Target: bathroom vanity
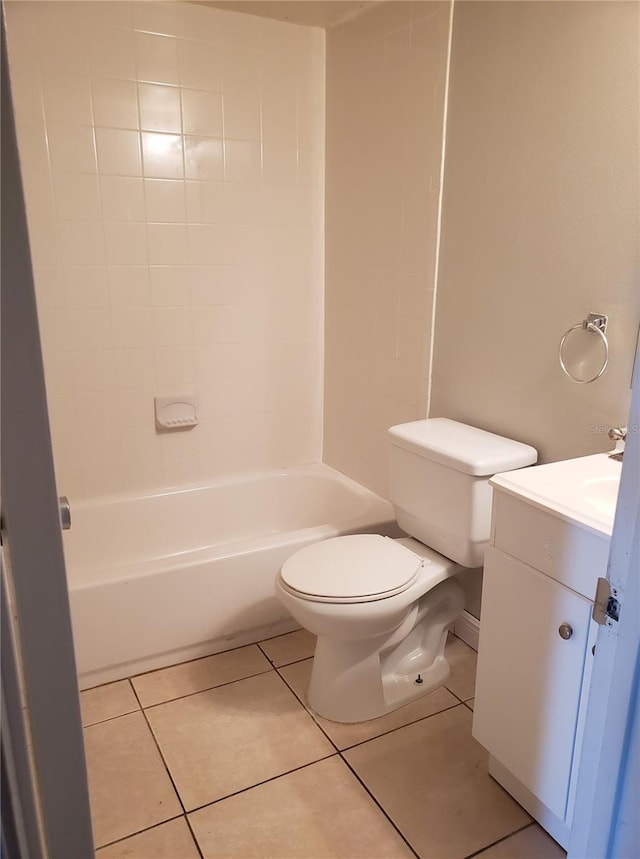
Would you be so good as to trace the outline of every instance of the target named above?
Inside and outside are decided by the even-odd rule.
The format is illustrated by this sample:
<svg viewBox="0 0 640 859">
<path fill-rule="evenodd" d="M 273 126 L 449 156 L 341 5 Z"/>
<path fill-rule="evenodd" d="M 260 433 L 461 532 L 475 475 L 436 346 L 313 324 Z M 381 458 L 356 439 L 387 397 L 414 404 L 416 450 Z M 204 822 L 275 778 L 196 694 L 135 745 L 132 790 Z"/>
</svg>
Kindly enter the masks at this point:
<svg viewBox="0 0 640 859">
<path fill-rule="evenodd" d="M 582 737 L 598 625 L 591 617 L 599 577 L 605 578 L 621 465 L 605 453 L 573 460 L 523 469 L 494 477 L 491 482 L 494 490 L 491 541 L 485 557 L 480 640 L 473 734 L 490 753 L 490 773 L 566 849 L 570 834 Z"/>
</svg>

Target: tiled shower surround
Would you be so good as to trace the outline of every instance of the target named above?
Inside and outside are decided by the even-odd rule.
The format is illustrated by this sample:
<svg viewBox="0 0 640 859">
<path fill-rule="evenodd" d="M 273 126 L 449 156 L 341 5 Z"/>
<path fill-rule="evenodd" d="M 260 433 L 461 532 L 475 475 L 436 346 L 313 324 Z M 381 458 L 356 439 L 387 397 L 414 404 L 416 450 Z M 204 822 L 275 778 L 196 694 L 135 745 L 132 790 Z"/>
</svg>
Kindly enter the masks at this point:
<svg viewBox="0 0 640 859">
<path fill-rule="evenodd" d="M 230 473 L 317 461 L 321 458 L 322 406 L 324 107 L 324 31 L 186 3 L 142 2 L 12 2 L 6 3 L 9 56 L 35 278 L 58 487 L 73 498 L 182 485 Z M 200 425 L 194 429 L 160 434 L 154 427 L 153 395 L 195 391 L 200 395 Z"/>
</svg>

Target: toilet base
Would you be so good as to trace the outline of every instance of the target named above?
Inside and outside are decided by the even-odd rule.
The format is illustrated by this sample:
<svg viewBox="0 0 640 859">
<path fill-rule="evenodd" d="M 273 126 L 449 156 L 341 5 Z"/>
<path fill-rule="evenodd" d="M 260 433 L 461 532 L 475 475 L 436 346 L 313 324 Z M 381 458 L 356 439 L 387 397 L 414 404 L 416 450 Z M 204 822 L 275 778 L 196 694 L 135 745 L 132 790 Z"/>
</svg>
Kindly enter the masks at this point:
<svg viewBox="0 0 640 859">
<path fill-rule="evenodd" d="M 374 639 L 348 641 L 318 636 L 308 695 L 309 707 L 319 715 L 334 722 L 353 723 L 374 719 L 422 697 L 445 683 L 450 673 L 444 651 L 449 627 L 463 610 L 464 596 L 460 585 L 452 578 L 432 589 L 414 605 L 399 628 L 390 635 Z"/>
</svg>

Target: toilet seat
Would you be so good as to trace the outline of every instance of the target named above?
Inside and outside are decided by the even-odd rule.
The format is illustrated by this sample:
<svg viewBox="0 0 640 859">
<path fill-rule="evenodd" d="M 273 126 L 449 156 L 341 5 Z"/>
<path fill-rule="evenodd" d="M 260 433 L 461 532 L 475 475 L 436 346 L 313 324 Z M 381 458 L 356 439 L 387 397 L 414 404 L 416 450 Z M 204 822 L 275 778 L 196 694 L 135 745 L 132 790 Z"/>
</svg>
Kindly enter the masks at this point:
<svg viewBox="0 0 640 859">
<path fill-rule="evenodd" d="M 424 564 L 424 560 L 412 551 L 390 538 L 374 534 L 363 534 L 338 537 L 312 544 L 297 552 L 283 565 L 280 575 L 281 584 L 291 593 L 312 601 L 336 603 L 362 603 L 391 597 L 408 589 L 416 580 Z"/>
</svg>

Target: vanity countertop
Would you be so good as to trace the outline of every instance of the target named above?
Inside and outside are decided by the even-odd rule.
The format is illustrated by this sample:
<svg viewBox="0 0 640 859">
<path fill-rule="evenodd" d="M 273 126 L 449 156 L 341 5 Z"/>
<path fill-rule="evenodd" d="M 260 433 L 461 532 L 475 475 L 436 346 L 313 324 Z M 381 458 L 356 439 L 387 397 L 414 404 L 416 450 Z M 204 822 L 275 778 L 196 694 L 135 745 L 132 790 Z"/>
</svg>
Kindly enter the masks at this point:
<svg viewBox="0 0 640 859">
<path fill-rule="evenodd" d="M 494 487 L 524 500 L 565 520 L 598 534 L 610 537 L 612 532 L 622 464 L 606 452 L 588 456 L 525 468 L 496 475 L 489 481 Z"/>
</svg>

